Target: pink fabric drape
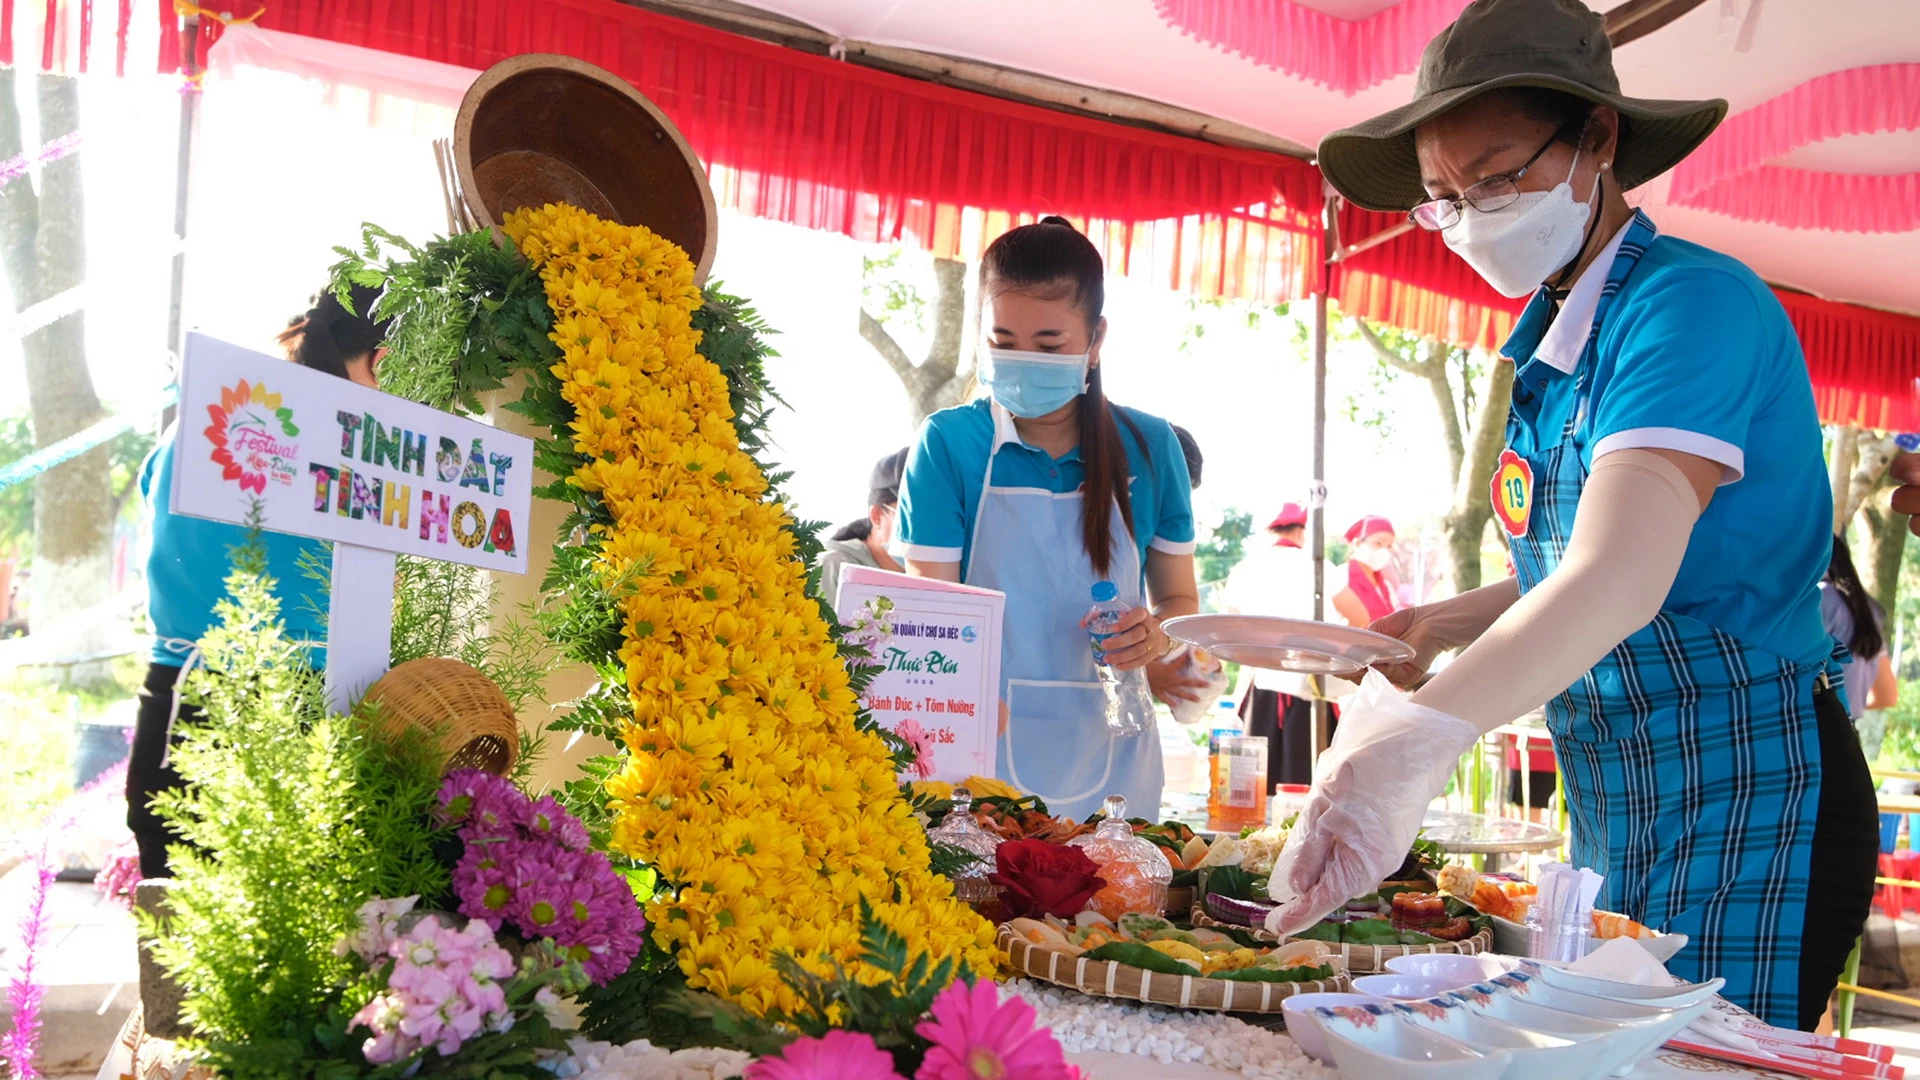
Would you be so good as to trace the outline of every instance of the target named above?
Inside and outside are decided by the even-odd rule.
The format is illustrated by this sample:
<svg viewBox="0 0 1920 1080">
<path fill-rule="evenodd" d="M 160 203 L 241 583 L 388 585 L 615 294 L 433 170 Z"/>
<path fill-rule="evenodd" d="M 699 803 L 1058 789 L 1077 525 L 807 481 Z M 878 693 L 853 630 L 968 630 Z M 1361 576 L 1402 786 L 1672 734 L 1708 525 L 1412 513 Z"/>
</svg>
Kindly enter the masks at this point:
<svg viewBox="0 0 1920 1080">
<path fill-rule="evenodd" d="M 1884 175 L 1847 174 L 1778 166 L 1768 162 L 1801 147 L 1842 136 L 1920 130 L 1920 63 L 1899 63 L 1849 69 L 1821 76 L 1730 118 L 1674 171 L 1669 200 L 1675 204 L 1793 228 L 1857 232 L 1904 232 L 1920 229 L 1920 173 Z"/>
<path fill-rule="evenodd" d="M 1425 44 L 1457 17 L 1469 0 L 1402 0 L 1363 19 L 1342 19 L 1291 0 L 1153 0 L 1161 18 L 1183 34 L 1261 64 L 1349 95 L 1415 69 Z"/>
</svg>

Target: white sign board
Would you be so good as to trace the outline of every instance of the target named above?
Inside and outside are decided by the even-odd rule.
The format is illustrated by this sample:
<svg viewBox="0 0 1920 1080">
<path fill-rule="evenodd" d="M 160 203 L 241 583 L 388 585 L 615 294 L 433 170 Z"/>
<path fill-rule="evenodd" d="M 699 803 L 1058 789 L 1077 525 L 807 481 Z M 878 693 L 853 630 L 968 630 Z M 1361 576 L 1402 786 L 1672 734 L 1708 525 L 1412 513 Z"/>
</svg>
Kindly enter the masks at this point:
<svg viewBox="0 0 1920 1080">
<path fill-rule="evenodd" d="M 882 669 L 867 689 L 866 704 L 879 724 L 898 733 L 903 724 L 914 723 L 933 748 L 933 779 L 959 783 L 972 775 L 993 776 L 998 727 L 1003 593 L 850 565 L 842 570 L 835 607 Z"/>
<path fill-rule="evenodd" d="M 521 544 L 530 517 L 534 446 L 529 439 L 199 334 L 189 334 L 181 379 L 180 430 L 175 441 L 173 512 L 243 524 L 257 502 L 268 530 L 515 573 L 527 573 L 527 555 Z"/>
<path fill-rule="evenodd" d="M 395 553 L 526 574 L 525 531 L 530 523 L 533 445 L 532 440 L 200 334 L 188 334 L 181 378 L 179 427 L 174 440 L 172 512 L 245 525 L 257 506 L 264 529 L 335 542 L 329 612 L 326 680 L 333 707 L 344 712 L 389 666 Z"/>
</svg>

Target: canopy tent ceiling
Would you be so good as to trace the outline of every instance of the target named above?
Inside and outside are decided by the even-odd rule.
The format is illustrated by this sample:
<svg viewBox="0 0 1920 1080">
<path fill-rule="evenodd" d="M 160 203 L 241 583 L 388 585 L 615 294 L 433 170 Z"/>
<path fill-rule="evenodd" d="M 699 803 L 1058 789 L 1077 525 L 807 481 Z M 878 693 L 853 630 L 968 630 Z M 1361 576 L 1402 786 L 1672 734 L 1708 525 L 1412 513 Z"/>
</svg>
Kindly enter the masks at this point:
<svg viewBox="0 0 1920 1080">
<path fill-rule="evenodd" d="M 1410 100 L 1418 49 L 1394 48 L 1393 25 L 1416 36 L 1437 18 L 1442 25 L 1464 5 L 1460 0 L 943 0 L 936 4 L 892 0 L 752 0 L 752 5 L 814 26 L 840 38 L 954 55 L 1163 101 L 1226 119 L 1312 147 L 1324 134 Z M 1908 0 L 1710 0 L 1615 54 L 1623 90 L 1633 95 L 1663 98 L 1727 98 L 1736 129 L 1741 115 L 1841 71 L 1900 64 L 1898 76 L 1774 106 L 1809 110 L 1831 122 L 1807 125 L 1806 139 L 1756 148 L 1767 155 L 1750 164 L 1868 178 L 1890 189 L 1883 202 L 1904 216 L 1902 231 L 1850 232 L 1792 228 L 1672 203 L 1672 175 L 1645 186 L 1636 197 L 1665 231 L 1735 254 L 1771 281 L 1829 298 L 1920 314 L 1920 276 L 1899 271 L 1920 254 L 1920 74 L 1920 5 Z M 1290 17 L 1305 35 L 1336 21 L 1377 33 L 1320 42 L 1322 52 L 1365 39 L 1402 62 L 1400 73 L 1349 92 L 1282 70 L 1181 32 L 1189 9 L 1244 13 L 1248 21 Z M 1843 197 L 1863 198 L 1855 183 L 1833 188 Z M 1700 185 L 1738 188 L 1743 176 Z M 1618 0 L 1594 0 L 1592 7 L 1609 11 Z"/>
<path fill-rule="evenodd" d="M 1408 99 L 1418 49 L 1466 0 L 758 0 L 755 7 L 719 0 L 271 0 L 258 26 L 478 69 L 519 52 L 568 52 L 623 75 L 672 115 L 709 167 L 720 202 L 752 214 L 872 240 L 908 240 L 944 255 L 972 255 L 1007 225 L 1058 212 L 1082 222 L 1117 270 L 1206 295 L 1291 299 L 1321 287 L 1351 312 L 1453 340 L 1488 345 L 1502 337 L 1516 305 L 1490 291 L 1428 233 L 1397 232 L 1398 219 L 1345 207 L 1337 217 L 1340 248 L 1324 271 L 1318 170 L 1271 148 L 1313 145 L 1323 133 Z M 1698 3 L 1647 0 L 1597 1 L 1640 35 L 1617 52 L 1624 90 L 1649 97 L 1728 97 L 1735 116 L 1681 168 L 1633 193 L 1666 231 L 1733 253 L 1783 287 L 1826 417 L 1874 426 L 1920 429 L 1920 316 L 1920 298 L 1920 282 L 1905 271 L 1920 253 L 1920 6 L 1906 0 Z M 91 30 L 86 0 L 49 0 L 50 30 L 21 42 L 50 66 L 71 68 Z M 965 68 L 1047 85 L 1052 111 L 947 86 Z M 1105 111 L 1185 131 L 1224 131 L 1247 150 L 1092 119 Z M 641 8 L 695 16 L 828 56 L 753 40 Z M 123 0 L 116 44 L 124 56 L 129 16 L 150 0 Z M 163 33 L 159 66 L 172 71 L 181 53 Z M 886 73 L 904 56 L 921 79 Z M 1019 98 L 1018 88 L 990 79 L 984 84 Z M 164 28 L 175 13 L 154 0 Z"/>
</svg>

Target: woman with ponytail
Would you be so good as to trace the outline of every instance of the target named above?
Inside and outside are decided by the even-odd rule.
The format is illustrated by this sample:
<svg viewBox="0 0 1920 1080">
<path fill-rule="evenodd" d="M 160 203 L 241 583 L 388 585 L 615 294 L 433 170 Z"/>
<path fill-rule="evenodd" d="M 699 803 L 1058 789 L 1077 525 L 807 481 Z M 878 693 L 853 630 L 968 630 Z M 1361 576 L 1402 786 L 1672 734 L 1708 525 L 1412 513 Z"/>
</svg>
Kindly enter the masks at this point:
<svg viewBox="0 0 1920 1080">
<path fill-rule="evenodd" d="M 1820 585 L 1822 622 L 1831 636 L 1851 653 L 1842 678 L 1849 712 L 1868 762 L 1877 757 L 1885 726 L 1884 710 L 1897 706 L 1899 691 L 1885 634 L 1885 612 L 1871 596 L 1858 575 L 1844 533 L 1835 534 L 1828 572 Z"/>
<path fill-rule="evenodd" d="M 197 642 L 217 621 L 214 605 L 225 596 L 232 550 L 248 541 L 248 530 L 238 525 L 174 514 L 169 507 L 174 446 L 181 427 L 178 421 L 165 432 L 142 468 L 140 484 L 151 513 L 151 549 L 147 564 L 148 612 L 157 639 L 140 700 L 127 777 L 128 823 L 139 848 L 143 878 L 168 877 L 167 845 L 179 841 L 149 808 L 153 794 L 181 783 L 167 761 L 167 749 L 176 724 L 196 722 L 198 711 L 179 702 L 178 694 Z M 357 314 L 347 311 L 331 293 L 322 294 L 276 338 L 292 362 L 368 386 L 376 386 L 374 373 L 387 325 L 369 317 L 379 291 L 356 288 L 351 301 Z M 288 638 L 308 643 L 308 656 L 316 667 L 324 666 L 324 589 L 308 574 L 309 567 L 323 571 L 330 566 L 330 550 L 324 542 L 273 532 L 260 535 Z M 193 432 L 205 419 L 181 417 Z"/>
<path fill-rule="evenodd" d="M 1104 699 L 1084 625 L 1095 584 L 1110 580 L 1130 609 L 1104 647 L 1115 669 L 1139 669 L 1173 650 L 1161 622 L 1198 611 L 1190 485 L 1180 444 L 1167 421 L 1109 403 L 1102 390 L 1100 355 L 1106 332 L 1103 261 L 1092 243 L 1063 218 L 1051 217 L 1002 234 L 985 252 L 979 274 L 984 317 L 978 378 L 990 396 L 937 413 L 926 421 L 906 467 L 897 543 L 910 573 L 1006 592 L 997 777 L 1045 799 L 1052 812 L 1083 819 L 1110 794 L 1123 794 L 1136 814 L 1153 817 L 1160 806 L 1163 771 L 1157 736 L 1114 737 L 1103 719 Z"/>
</svg>

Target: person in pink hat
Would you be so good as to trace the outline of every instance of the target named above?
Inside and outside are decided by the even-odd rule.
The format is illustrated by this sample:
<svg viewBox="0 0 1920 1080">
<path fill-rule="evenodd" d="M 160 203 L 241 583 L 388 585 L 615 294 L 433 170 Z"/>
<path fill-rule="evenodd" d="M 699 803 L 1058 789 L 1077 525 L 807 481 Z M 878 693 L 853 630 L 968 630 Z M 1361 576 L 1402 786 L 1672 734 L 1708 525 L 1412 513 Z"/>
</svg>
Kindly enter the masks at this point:
<svg viewBox="0 0 1920 1080">
<path fill-rule="evenodd" d="M 1398 579 L 1393 570 L 1396 536 L 1392 523 L 1385 516 L 1367 515 L 1355 522 L 1344 535 L 1350 546 L 1347 563 L 1348 585 L 1332 598 L 1335 609 L 1348 625 L 1364 628 L 1400 608 Z"/>
</svg>

